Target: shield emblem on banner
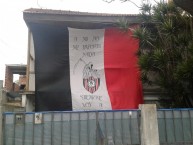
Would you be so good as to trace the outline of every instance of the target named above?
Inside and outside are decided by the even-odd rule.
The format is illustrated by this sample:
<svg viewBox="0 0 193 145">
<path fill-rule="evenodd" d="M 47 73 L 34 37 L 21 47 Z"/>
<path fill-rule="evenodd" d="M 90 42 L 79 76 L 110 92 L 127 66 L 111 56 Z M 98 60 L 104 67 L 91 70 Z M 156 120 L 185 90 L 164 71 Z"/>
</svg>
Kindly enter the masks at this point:
<svg viewBox="0 0 193 145">
<path fill-rule="evenodd" d="M 83 85 L 86 90 L 93 94 L 95 92 L 98 90 L 100 83 L 100 79 L 98 78 L 94 78 L 92 75 L 91 77 L 85 78 L 83 80 Z"/>
<path fill-rule="evenodd" d="M 83 85 L 85 89 L 89 92 L 93 94 L 93 93 L 97 91 L 100 85 L 100 76 L 97 70 L 95 69 L 93 69 L 93 65 L 90 61 L 89 63 L 85 65 L 83 72 Z"/>
</svg>

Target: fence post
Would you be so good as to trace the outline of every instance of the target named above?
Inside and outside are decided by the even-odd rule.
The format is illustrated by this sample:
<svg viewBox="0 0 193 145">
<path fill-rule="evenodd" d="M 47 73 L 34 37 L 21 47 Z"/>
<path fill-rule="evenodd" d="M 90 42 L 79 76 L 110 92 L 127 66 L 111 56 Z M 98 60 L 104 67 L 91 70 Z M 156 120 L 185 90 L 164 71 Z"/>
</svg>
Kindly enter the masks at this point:
<svg viewBox="0 0 193 145">
<path fill-rule="evenodd" d="M 139 107 L 141 110 L 141 127 L 140 125 L 141 133 L 141 145 L 159 145 L 159 136 L 158 129 L 157 112 L 156 105 L 154 104 L 142 104 L 144 105 L 140 105 Z"/>
</svg>

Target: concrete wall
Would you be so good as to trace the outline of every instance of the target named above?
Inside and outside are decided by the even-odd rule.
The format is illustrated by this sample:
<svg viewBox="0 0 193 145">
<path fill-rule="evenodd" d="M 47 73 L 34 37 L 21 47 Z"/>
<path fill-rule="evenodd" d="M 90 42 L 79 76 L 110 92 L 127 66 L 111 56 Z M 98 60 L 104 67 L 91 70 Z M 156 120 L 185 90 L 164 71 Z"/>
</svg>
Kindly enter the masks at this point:
<svg viewBox="0 0 193 145">
<path fill-rule="evenodd" d="M 35 91 L 35 58 L 34 47 L 33 36 L 30 30 L 29 29 L 28 36 L 28 60 L 27 64 L 28 62 L 27 67 L 27 79 L 28 77 L 27 82 L 27 91 Z"/>
</svg>

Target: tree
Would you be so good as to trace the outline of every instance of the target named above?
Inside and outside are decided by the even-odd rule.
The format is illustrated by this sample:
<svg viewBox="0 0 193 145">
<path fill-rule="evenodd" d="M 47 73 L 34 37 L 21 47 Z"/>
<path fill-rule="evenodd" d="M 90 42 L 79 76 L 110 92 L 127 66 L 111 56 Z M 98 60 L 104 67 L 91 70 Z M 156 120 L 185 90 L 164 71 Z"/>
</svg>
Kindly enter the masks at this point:
<svg viewBox="0 0 193 145">
<path fill-rule="evenodd" d="M 158 85 L 163 93 L 162 98 L 166 97 L 172 100 L 164 103 L 164 107 L 193 107 L 193 21 L 192 16 L 177 6 L 173 3 L 158 3 L 152 7 L 150 4 L 146 4 L 142 5 L 140 17 L 142 22 L 139 27 L 133 30 L 133 36 L 140 40 L 140 46 L 138 54 L 139 58 L 139 65 L 141 69 L 142 79 L 144 83 L 151 85 Z"/>
</svg>

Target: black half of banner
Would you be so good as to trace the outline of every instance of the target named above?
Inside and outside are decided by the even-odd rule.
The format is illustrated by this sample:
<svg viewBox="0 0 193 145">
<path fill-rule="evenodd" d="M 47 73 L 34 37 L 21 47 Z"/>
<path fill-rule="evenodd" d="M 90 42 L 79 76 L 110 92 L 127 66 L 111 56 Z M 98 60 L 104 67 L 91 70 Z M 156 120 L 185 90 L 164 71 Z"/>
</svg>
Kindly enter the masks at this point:
<svg viewBox="0 0 193 145">
<path fill-rule="evenodd" d="M 33 36 L 34 41 L 35 57 L 35 101 L 35 111 L 55 111 L 72 110 L 72 106 L 70 86 L 70 82 L 69 59 L 69 46 L 68 31 L 67 27 L 63 26 L 57 27 L 53 25 L 37 24 L 30 24 L 30 26 Z"/>
</svg>

